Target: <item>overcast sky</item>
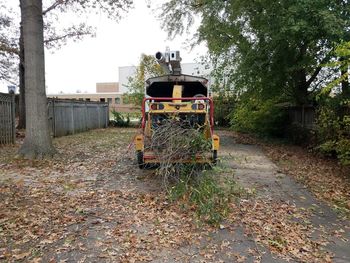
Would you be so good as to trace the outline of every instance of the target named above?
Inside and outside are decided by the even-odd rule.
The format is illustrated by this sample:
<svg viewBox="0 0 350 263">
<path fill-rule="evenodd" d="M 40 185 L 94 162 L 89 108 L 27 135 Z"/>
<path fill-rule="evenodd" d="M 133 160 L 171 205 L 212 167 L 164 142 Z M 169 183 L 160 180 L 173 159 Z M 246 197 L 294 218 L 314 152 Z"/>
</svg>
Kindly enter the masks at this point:
<svg viewBox="0 0 350 263">
<path fill-rule="evenodd" d="M 164 51 L 167 45 L 172 50 L 181 50 L 182 62 L 193 62 L 201 55 L 205 54 L 206 50 L 204 46 L 197 47 L 190 51 L 187 47 L 186 39 L 192 37 L 188 35 L 177 37 L 174 41 L 167 40 L 167 33 L 162 30 L 154 12 L 153 8 L 160 5 L 164 0 L 151 1 L 152 7 L 148 8 L 145 0 L 135 0 L 134 8 L 129 11 L 122 20 L 117 23 L 106 18 L 102 15 L 96 15 L 88 17 L 88 23 L 97 29 L 95 38 L 88 37 L 76 43 L 70 42 L 59 50 L 45 52 L 46 68 L 46 77 L 47 93 L 57 93 L 61 91 L 65 93 L 72 93 L 78 90 L 85 92 L 94 92 L 96 82 L 118 82 L 118 67 L 123 66 L 137 65 L 138 64 L 141 53 L 153 54 L 157 51 Z M 65 23 L 68 23 L 76 18 L 64 17 Z M 4 90 L 5 86 L 0 89 Z"/>
</svg>

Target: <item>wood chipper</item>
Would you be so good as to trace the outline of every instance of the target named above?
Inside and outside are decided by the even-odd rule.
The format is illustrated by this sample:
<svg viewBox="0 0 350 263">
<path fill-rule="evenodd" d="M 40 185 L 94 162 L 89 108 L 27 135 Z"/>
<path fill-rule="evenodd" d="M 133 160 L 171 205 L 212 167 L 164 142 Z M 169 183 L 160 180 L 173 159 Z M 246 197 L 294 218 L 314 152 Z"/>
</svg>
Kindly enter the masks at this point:
<svg viewBox="0 0 350 263">
<path fill-rule="evenodd" d="M 158 62 L 164 69 L 167 74 L 162 76 L 150 78 L 146 80 L 145 91 L 145 96 L 142 103 L 142 129 L 141 133 L 135 136 L 135 145 L 138 165 L 142 169 L 145 165 L 152 164 L 157 164 L 161 162 L 155 149 L 148 145 L 153 133 L 160 127 L 165 120 L 173 119 L 189 125 L 183 125 L 184 129 L 192 128 L 203 134 L 203 138 L 210 143 L 210 149 L 208 153 L 197 155 L 187 160 L 174 158 L 173 163 L 216 163 L 219 146 L 219 137 L 213 132 L 214 120 L 213 116 L 214 110 L 213 100 L 209 96 L 208 85 L 208 80 L 202 77 L 187 75 L 181 73 L 180 58 L 179 51 L 168 51 L 164 53 L 156 52 L 156 58 Z"/>
</svg>

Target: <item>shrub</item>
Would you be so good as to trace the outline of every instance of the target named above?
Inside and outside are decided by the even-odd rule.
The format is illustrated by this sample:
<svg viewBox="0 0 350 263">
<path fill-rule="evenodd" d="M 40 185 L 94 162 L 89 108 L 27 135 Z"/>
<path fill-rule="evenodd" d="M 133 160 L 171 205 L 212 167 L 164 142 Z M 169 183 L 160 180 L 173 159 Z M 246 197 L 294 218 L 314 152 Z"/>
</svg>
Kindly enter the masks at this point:
<svg viewBox="0 0 350 263">
<path fill-rule="evenodd" d="M 114 110 L 112 111 L 113 119 L 112 126 L 117 127 L 129 127 L 130 125 L 130 118 L 128 114 L 126 117 L 122 115 L 122 114 Z"/>
<path fill-rule="evenodd" d="M 287 121 L 287 115 L 285 111 L 281 108 L 276 106 L 276 102 L 273 100 L 268 100 L 264 101 L 257 99 L 252 98 L 240 101 L 235 109 L 231 114 L 231 125 L 234 129 L 239 131 L 256 133 L 260 135 L 277 136 L 283 136 L 285 131 L 285 125 Z"/>
<path fill-rule="evenodd" d="M 219 96 L 214 97 L 214 119 L 217 126 L 224 127 L 228 127 L 230 124 L 230 114 L 233 110 L 234 109 L 235 101 L 234 97 L 230 96 L 224 96 L 219 94 Z"/>
<path fill-rule="evenodd" d="M 287 140 L 294 144 L 299 145 L 306 145 L 310 143 L 312 139 L 312 134 L 309 129 L 308 129 L 304 127 L 300 124 L 294 123 L 296 124 L 291 124 L 287 126 L 285 130 L 286 131 L 285 133 Z"/>
<path fill-rule="evenodd" d="M 341 164 L 346 165 L 350 165 L 350 116 L 346 113 L 346 109 L 349 107 L 350 103 L 349 101 L 345 101 L 340 98 L 327 98 L 326 100 L 322 101 L 318 111 L 317 118 L 317 128 L 316 133 L 318 142 L 316 148 L 318 150 L 322 153 L 328 156 L 332 156 L 338 158 Z"/>
<path fill-rule="evenodd" d="M 345 165 L 350 165 L 350 139 L 346 138 L 342 138 L 337 142 L 336 149 L 337 156 L 342 164 Z"/>
</svg>

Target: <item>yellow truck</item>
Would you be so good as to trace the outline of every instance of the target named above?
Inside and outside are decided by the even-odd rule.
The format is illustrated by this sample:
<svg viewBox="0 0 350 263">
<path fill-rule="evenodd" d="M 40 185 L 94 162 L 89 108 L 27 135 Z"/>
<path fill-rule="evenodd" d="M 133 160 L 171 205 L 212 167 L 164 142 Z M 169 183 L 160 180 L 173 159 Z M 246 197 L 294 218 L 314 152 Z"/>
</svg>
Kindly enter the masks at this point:
<svg viewBox="0 0 350 263">
<path fill-rule="evenodd" d="M 209 97 L 208 84 L 208 80 L 202 77 L 187 75 L 181 73 L 180 58 L 178 51 L 168 51 L 164 53 L 156 52 L 156 58 L 159 64 L 165 69 L 168 74 L 162 76 L 150 78 L 146 81 L 145 90 L 145 96 L 142 103 L 142 128 L 140 133 L 135 136 L 135 143 L 137 162 L 140 168 L 142 168 L 149 164 L 156 164 L 161 162 L 159 156 L 152 147 L 148 147 L 147 143 L 149 142 L 153 132 L 166 120 L 173 119 L 192 124 L 184 128 L 190 129 L 197 126 L 197 131 L 203 134 L 203 138 L 211 143 L 211 151 L 206 154 L 201 153 L 192 158 L 186 160 L 182 159 L 177 159 L 171 160 L 175 163 L 183 162 L 190 163 L 216 163 L 219 149 L 219 137 L 214 134 L 214 117 L 213 119 L 214 110 L 213 99 Z"/>
</svg>

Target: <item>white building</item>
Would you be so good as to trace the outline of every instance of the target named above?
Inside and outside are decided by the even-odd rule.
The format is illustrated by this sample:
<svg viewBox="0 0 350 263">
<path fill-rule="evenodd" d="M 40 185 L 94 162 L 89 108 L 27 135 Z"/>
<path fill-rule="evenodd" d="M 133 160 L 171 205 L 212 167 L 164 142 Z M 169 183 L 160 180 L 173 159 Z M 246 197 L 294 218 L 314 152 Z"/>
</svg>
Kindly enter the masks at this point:
<svg viewBox="0 0 350 263">
<path fill-rule="evenodd" d="M 134 76 L 136 72 L 137 67 L 135 66 L 123 66 L 118 68 L 119 76 L 119 90 L 121 93 L 125 93 L 128 91 L 128 87 L 127 87 L 129 82 L 129 78 Z"/>
</svg>

